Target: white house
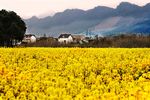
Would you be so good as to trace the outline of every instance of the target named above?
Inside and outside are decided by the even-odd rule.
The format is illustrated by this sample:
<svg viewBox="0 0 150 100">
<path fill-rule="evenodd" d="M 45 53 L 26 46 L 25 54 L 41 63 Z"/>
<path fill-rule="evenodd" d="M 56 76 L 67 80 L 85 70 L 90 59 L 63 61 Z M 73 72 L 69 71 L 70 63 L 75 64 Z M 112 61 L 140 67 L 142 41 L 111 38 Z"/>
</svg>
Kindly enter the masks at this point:
<svg viewBox="0 0 150 100">
<path fill-rule="evenodd" d="M 61 34 L 58 38 L 58 42 L 66 44 L 71 43 L 73 42 L 73 38 L 71 34 Z"/>
<path fill-rule="evenodd" d="M 35 40 L 37 40 L 35 35 L 31 34 L 26 34 L 23 39 L 22 42 L 27 43 L 33 43 L 37 41 Z"/>
</svg>

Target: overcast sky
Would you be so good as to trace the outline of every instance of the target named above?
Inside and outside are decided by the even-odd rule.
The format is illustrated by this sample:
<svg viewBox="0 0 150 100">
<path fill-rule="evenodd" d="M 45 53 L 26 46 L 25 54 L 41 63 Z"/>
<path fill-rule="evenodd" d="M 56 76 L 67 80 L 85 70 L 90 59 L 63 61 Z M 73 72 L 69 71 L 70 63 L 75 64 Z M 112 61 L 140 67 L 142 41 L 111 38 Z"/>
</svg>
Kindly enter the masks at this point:
<svg viewBox="0 0 150 100">
<path fill-rule="evenodd" d="M 32 16 L 35 16 L 42 17 L 54 14 L 56 12 L 64 11 L 66 9 L 71 9 L 76 8 L 83 9 L 85 10 L 90 9 L 97 6 L 107 6 L 115 8 L 119 3 L 124 1 L 125 2 L 129 2 L 142 6 L 146 4 L 146 3 L 150 3 L 150 0 L 0 0 L 0 9 L 4 9 L 13 11 L 17 12 L 17 14 L 24 18 L 28 18 Z"/>
</svg>

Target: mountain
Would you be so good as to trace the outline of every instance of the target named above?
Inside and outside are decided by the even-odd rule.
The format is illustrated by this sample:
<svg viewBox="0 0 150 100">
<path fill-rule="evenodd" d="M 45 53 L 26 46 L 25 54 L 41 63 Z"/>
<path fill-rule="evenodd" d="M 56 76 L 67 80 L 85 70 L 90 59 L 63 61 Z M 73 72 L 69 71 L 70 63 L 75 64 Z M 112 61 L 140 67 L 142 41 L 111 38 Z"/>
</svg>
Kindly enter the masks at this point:
<svg viewBox="0 0 150 100">
<path fill-rule="evenodd" d="M 38 18 L 35 16 L 29 19 L 23 20 L 26 22 L 27 26 L 27 33 L 33 33 L 37 35 L 41 35 L 46 34 L 52 36 L 58 36 L 60 33 L 65 32 L 80 34 L 81 33 L 86 34 L 87 30 L 90 30 L 93 35 L 97 34 L 100 35 L 107 35 L 121 33 L 137 33 L 139 32 L 145 34 L 150 33 L 150 7 L 150 3 L 143 6 L 142 7 L 128 2 L 121 2 L 115 9 L 113 8 L 103 6 L 99 6 L 92 9 L 86 10 L 86 11 L 78 9 L 68 9 L 63 12 L 56 13 L 54 16 L 48 16 L 44 18 Z"/>
</svg>

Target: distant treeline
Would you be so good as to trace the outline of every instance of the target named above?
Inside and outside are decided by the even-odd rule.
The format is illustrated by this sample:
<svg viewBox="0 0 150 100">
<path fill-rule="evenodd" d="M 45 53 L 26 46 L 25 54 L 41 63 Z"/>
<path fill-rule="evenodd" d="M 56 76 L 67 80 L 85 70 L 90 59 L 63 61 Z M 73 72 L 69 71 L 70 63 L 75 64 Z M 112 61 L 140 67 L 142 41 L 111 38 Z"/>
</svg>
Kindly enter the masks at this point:
<svg viewBox="0 0 150 100">
<path fill-rule="evenodd" d="M 149 49 L 150 45 L 150 36 L 137 35 L 133 34 L 132 35 L 130 34 L 124 34 L 116 36 L 100 37 L 97 36 L 93 39 L 88 39 L 89 43 L 82 43 L 84 44 L 76 43 L 64 44 L 60 44 L 57 40 L 57 39 L 45 37 L 40 38 L 36 43 L 24 44 L 23 44 L 20 46 L 27 47 L 84 47 L 82 48 L 91 47 L 96 47 L 94 48 L 98 47 L 103 48 L 107 47 L 111 47 L 128 48 L 141 48 L 148 47 Z"/>
</svg>

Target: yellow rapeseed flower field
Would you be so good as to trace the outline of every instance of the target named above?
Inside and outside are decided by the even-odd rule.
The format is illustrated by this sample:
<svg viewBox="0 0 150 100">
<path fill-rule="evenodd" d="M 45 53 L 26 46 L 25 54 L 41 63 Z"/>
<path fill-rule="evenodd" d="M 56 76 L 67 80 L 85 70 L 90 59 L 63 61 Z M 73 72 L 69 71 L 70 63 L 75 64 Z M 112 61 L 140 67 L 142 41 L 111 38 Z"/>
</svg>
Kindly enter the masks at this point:
<svg viewBox="0 0 150 100">
<path fill-rule="evenodd" d="M 146 48 L 141 49 L 139 48 L 134 49 L 108 48 L 101 49 L 95 48 L 0 48 L 0 100 L 62 100 L 150 100 L 150 49 Z"/>
</svg>

